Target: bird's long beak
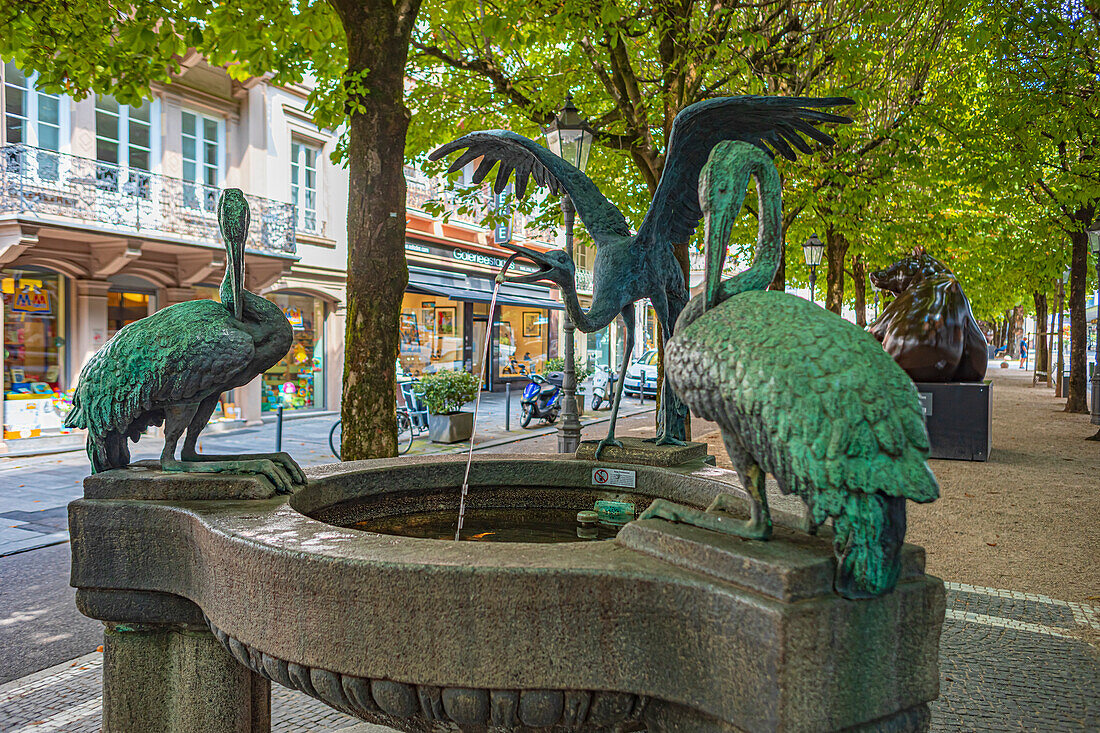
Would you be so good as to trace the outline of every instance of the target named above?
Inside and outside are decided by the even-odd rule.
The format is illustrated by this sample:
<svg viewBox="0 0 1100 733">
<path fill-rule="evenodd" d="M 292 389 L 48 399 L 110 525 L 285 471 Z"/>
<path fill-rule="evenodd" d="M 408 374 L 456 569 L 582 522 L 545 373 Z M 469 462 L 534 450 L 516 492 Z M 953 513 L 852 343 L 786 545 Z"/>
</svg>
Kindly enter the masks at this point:
<svg viewBox="0 0 1100 733">
<path fill-rule="evenodd" d="M 547 275 L 553 270 L 552 263 L 539 252 L 531 249 L 510 243 L 505 243 L 500 246 L 515 253 L 510 256 L 497 276 L 497 282 L 524 283 L 533 283 L 547 279 Z M 515 260 L 521 257 L 530 261 L 539 268 L 536 272 L 508 277 L 505 273 Z"/>
<path fill-rule="evenodd" d="M 726 254 L 734 222 L 739 211 L 735 211 L 729 206 L 720 206 L 717 211 L 711 211 L 704 218 L 706 271 L 705 276 L 705 298 L 706 308 L 709 309 L 717 305 Z"/>
</svg>

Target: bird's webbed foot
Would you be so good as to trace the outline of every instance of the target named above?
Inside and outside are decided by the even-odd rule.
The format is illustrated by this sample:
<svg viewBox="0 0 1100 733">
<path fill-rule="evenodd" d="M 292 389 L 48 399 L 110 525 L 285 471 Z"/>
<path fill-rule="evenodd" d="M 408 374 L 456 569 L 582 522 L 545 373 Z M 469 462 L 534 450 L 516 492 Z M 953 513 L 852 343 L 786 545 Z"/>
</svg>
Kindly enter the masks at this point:
<svg viewBox="0 0 1100 733">
<path fill-rule="evenodd" d="M 594 456 L 595 460 L 599 460 L 601 452 L 607 447 L 611 446 L 616 447 L 623 447 L 623 443 L 615 438 L 613 435 L 609 435 L 599 442 L 595 451 Z"/>
<path fill-rule="evenodd" d="M 683 446 L 687 445 L 687 441 L 681 440 L 671 436 L 667 434 L 657 436 L 653 441 L 658 446 L 664 445 L 679 446 Z"/>
<path fill-rule="evenodd" d="M 770 521 L 762 522 L 758 519 L 740 520 L 726 514 L 723 509 L 731 504 L 734 497 L 723 499 L 724 495 L 719 495 L 706 511 L 677 504 L 663 499 L 655 499 L 638 519 L 658 518 L 749 539 L 760 540 L 769 539 L 771 532 Z"/>
<path fill-rule="evenodd" d="M 165 472 L 207 473 L 221 473 L 255 475 L 262 475 L 270 481 L 278 494 L 292 494 L 296 484 L 304 485 L 305 480 L 300 468 L 287 454 L 286 458 L 293 464 L 294 472 L 289 469 L 282 460 L 261 455 L 257 456 L 207 456 L 200 459 L 178 460 L 161 460 L 162 468 Z M 280 454 L 269 454 L 276 456 Z"/>
</svg>

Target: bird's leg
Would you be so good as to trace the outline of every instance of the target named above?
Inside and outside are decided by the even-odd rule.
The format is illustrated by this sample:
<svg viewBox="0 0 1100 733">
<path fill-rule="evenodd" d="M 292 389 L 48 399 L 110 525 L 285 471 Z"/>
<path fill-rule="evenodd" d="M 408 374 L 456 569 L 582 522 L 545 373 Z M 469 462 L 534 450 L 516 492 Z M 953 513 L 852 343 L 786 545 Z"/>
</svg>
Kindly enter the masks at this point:
<svg viewBox="0 0 1100 733">
<path fill-rule="evenodd" d="M 181 459 L 172 470 L 187 472 L 210 473 L 238 473 L 263 475 L 272 483 L 278 493 L 292 493 L 294 484 L 305 485 L 305 477 L 301 470 L 287 453 L 226 455 L 203 455 L 196 452 L 196 444 L 198 436 L 207 423 L 217 404 L 217 395 L 213 395 L 199 405 L 187 426 L 187 436 L 181 452 Z"/>
<path fill-rule="evenodd" d="M 658 429 L 654 444 L 681 446 L 686 445 L 685 420 L 687 416 L 687 409 L 671 386 L 667 378 L 667 369 L 665 369 L 662 381 L 660 404 L 658 415 Z M 666 297 L 661 297 L 654 301 L 659 326 L 662 332 L 663 342 L 666 349 L 672 334 L 674 325 L 684 305 L 678 297 L 671 301 Z"/>
<path fill-rule="evenodd" d="M 656 437 L 647 439 L 646 442 L 652 442 L 658 445 L 686 445 L 684 423 L 686 408 L 670 386 L 666 371 L 662 380 L 657 419 L 658 427 Z M 667 292 L 661 291 L 651 295 L 651 300 L 661 332 L 662 344 L 666 345 L 671 337 L 673 326 L 684 304 L 679 296 L 670 300 Z"/>
<path fill-rule="evenodd" d="M 750 519 L 743 524 L 744 533 L 739 536 L 765 540 L 771 536 L 772 528 L 765 487 L 766 474 L 756 463 L 752 463 L 745 472 L 738 472 L 743 485 L 750 496 Z M 740 505 L 739 498 L 730 494 L 718 494 L 706 512 L 727 511 Z"/>
<path fill-rule="evenodd" d="M 175 459 L 175 452 L 178 441 L 198 408 L 198 404 L 190 404 L 186 405 L 173 405 L 165 409 L 164 430 L 164 446 L 160 459 L 162 471 L 182 471 L 178 466 L 180 462 Z"/>
<path fill-rule="evenodd" d="M 746 458 L 749 465 L 745 471 L 738 470 L 741 480 L 752 501 L 750 508 L 750 517 L 748 521 L 737 519 L 725 513 L 730 509 L 740 508 L 741 498 L 731 494 L 718 494 L 706 511 L 680 505 L 661 499 L 655 500 L 638 519 L 659 518 L 750 539 L 765 540 L 770 537 L 772 528 L 765 490 L 765 472 L 754 462 L 748 458 L 732 436 L 723 435 L 727 450 L 736 465 L 743 465 L 737 458 Z"/>
<path fill-rule="evenodd" d="M 619 372 L 609 423 L 608 434 L 597 446 L 594 456 L 597 461 L 603 449 L 608 446 L 622 447 L 622 443 L 615 438 L 615 429 L 619 407 L 622 397 L 625 381 L 625 377 L 633 347 L 634 325 L 634 307 L 632 302 L 626 306 L 621 312 L 626 328 L 623 359 Z"/>
</svg>

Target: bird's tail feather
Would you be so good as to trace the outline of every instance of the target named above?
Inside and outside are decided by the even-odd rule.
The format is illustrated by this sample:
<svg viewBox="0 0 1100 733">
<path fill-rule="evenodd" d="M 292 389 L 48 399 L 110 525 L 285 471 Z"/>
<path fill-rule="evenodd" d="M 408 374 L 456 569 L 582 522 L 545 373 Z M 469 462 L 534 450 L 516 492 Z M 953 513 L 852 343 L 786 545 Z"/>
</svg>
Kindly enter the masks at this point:
<svg viewBox="0 0 1100 733">
<path fill-rule="evenodd" d="M 109 433 L 102 435 L 89 431 L 86 446 L 87 453 L 92 467 L 92 474 L 129 465 L 130 457 L 126 436 L 115 433 Z"/>
<path fill-rule="evenodd" d="M 875 597 L 891 591 L 895 587 L 900 569 L 900 557 L 906 529 L 906 498 L 877 494 L 859 494 L 849 496 L 844 510 L 834 521 L 834 548 L 837 559 L 835 585 L 838 593 L 847 598 L 855 599 Z"/>
</svg>

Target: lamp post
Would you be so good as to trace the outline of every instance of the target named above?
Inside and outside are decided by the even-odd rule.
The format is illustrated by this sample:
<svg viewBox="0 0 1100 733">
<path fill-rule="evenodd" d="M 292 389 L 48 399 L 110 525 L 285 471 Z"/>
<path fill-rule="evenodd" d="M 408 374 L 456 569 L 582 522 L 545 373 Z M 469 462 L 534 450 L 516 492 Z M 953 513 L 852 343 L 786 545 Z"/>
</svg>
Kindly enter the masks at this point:
<svg viewBox="0 0 1100 733">
<path fill-rule="evenodd" d="M 570 93 L 557 115 L 543 130 L 547 145 L 550 150 L 583 172 L 586 167 L 593 138 L 593 131 L 573 103 Z M 579 446 L 581 429 L 576 400 L 576 377 L 574 353 L 574 342 L 575 326 L 567 311 L 564 323 L 565 341 L 563 350 L 564 364 L 562 422 L 558 435 L 558 453 L 574 453 Z M 561 203 L 565 228 L 566 251 L 572 260 L 573 253 L 574 206 L 568 194 L 564 194 Z"/>
<path fill-rule="evenodd" d="M 1093 373 L 1091 380 L 1091 423 L 1100 427 L 1100 217 L 1086 230 L 1089 243 L 1089 247 L 1095 259 L 1098 282 L 1097 286 L 1096 309 L 1097 316 L 1096 321 L 1096 338 Z M 1087 439 L 1100 441 L 1100 429 L 1096 434 Z"/>
<path fill-rule="evenodd" d="M 810 301 L 814 302 L 814 297 L 816 281 L 816 270 L 822 261 L 824 250 L 824 245 L 814 232 L 802 246 L 804 253 L 805 262 L 810 267 Z"/>
</svg>

